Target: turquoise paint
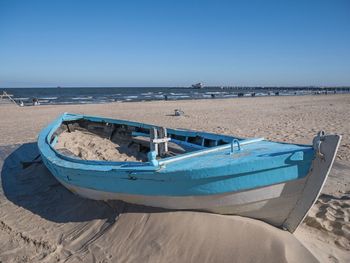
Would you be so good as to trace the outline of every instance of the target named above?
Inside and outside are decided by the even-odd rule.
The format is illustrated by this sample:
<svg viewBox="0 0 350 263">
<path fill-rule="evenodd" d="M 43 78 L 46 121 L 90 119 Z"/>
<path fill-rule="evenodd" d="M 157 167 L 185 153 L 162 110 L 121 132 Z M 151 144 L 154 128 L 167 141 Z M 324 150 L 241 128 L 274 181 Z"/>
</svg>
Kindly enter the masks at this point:
<svg viewBox="0 0 350 263">
<path fill-rule="evenodd" d="M 77 120 L 82 118 L 93 121 L 104 121 L 110 123 L 115 123 L 131 125 L 137 127 L 150 128 L 155 126 L 141 123 L 70 114 L 64 114 L 52 123 L 41 132 L 38 139 L 38 146 L 45 164 L 55 177 L 69 184 L 102 191 L 143 195 L 185 196 L 208 195 L 251 189 L 303 178 L 308 174 L 315 154 L 312 146 L 281 143 L 266 141 L 258 141 L 254 143 L 245 145 L 239 151 L 236 147 L 232 152 L 230 146 L 224 149 L 160 165 L 154 162 L 123 162 L 89 161 L 68 157 L 58 153 L 49 143 L 54 132 L 64 120 Z M 212 139 L 232 141 L 237 139 L 241 143 L 247 140 L 239 138 L 214 134 L 190 131 L 185 131 L 169 129 L 168 133 L 173 132 L 185 136 L 201 136 Z"/>
</svg>

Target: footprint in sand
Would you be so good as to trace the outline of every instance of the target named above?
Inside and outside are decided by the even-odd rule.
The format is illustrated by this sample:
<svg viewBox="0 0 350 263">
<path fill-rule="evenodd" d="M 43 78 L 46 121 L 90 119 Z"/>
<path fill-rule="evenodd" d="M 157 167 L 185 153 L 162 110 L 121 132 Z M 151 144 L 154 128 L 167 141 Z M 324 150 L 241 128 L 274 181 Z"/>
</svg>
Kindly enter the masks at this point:
<svg viewBox="0 0 350 263">
<path fill-rule="evenodd" d="M 336 245 L 347 250 L 350 250 L 350 225 L 349 221 L 350 213 L 350 193 L 345 193 L 345 195 L 340 198 L 334 196 L 328 195 L 322 195 L 316 203 L 312 208 L 305 221 L 308 226 L 312 227 L 327 233 L 336 237 L 335 242 Z"/>
</svg>

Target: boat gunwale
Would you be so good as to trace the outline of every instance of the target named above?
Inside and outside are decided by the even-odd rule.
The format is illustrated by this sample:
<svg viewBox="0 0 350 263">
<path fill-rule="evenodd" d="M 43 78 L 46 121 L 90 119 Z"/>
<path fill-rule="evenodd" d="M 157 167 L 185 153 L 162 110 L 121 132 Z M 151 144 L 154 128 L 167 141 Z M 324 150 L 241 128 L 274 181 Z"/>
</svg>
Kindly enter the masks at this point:
<svg viewBox="0 0 350 263">
<path fill-rule="evenodd" d="M 95 121 L 103 123 L 115 123 L 128 125 L 136 127 L 145 128 L 159 127 L 160 126 L 148 124 L 124 120 L 99 117 L 95 116 L 67 113 L 63 113 L 41 131 L 38 137 L 38 143 L 40 152 L 46 156 L 45 152 L 50 151 L 54 154 L 56 161 L 51 156 L 50 161 L 56 164 L 60 163 L 61 160 L 80 165 L 88 165 L 90 170 L 93 165 L 98 168 L 102 165 L 106 167 L 110 167 L 111 170 L 123 170 L 154 171 L 160 170 L 167 164 L 176 161 L 178 161 L 192 157 L 214 152 L 225 150 L 231 147 L 231 143 L 206 148 L 187 153 L 182 154 L 157 160 L 158 165 L 153 165 L 150 161 L 144 162 L 120 162 L 101 160 L 85 160 L 72 157 L 62 154 L 55 149 L 51 141 L 53 135 L 64 121 L 73 121 L 82 119 L 90 121 Z M 257 138 L 245 139 L 243 138 L 198 131 L 174 129 L 169 128 L 169 132 L 178 132 L 185 133 L 187 132 L 193 135 L 199 135 L 203 136 L 207 135 L 220 138 L 220 139 L 224 138 L 233 140 L 238 139 L 242 145 L 256 142 L 264 140 L 263 138 Z M 313 145 L 296 144 L 292 145 L 311 147 Z M 288 144 L 292 143 L 280 142 L 275 143 Z M 238 147 L 237 143 L 234 147 Z"/>
<path fill-rule="evenodd" d="M 135 169 L 144 168 L 149 168 L 146 170 L 159 170 L 160 167 L 152 165 L 152 163 L 148 161 L 146 162 L 120 162 L 100 160 L 85 160 L 72 157 L 62 154 L 56 150 L 50 141 L 52 137 L 55 132 L 60 126 L 64 121 L 73 121 L 83 119 L 90 121 L 95 121 L 109 123 L 115 123 L 129 125 L 135 127 L 146 128 L 159 127 L 159 126 L 148 124 L 124 120 L 107 118 L 92 116 L 76 114 L 64 113 L 51 123 L 41 132 L 39 136 L 39 141 L 41 138 L 41 133 L 42 133 L 49 129 L 46 133 L 47 135 L 43 134 L 45 137 L 45 143 L 52 152 L 58 157 L 67 161 L 88 165 L 102 165 L 117 166 L 116 169 L 131 168 Z M 171 132 L 181 132 L 188 133 L 192 135 L 207 135 L 215 137 L 220 137 L 220 140 L 224 138 L 233 140 L 234 139 L 240 139 L 243 143 L 244 139 L 236 137 L 211 133 L 174 129 L 167 129 Z M 175 158 L 186 155 L 182 154 L 178 156 L 164 158 L 160 162 L 166 161 L 171 162 Z M 217 150 L 223 150 L 219 147 L 225 146 L 229 147 L 231 145 L 228 143 L 226 144 L 208 148 L 211 149 L 217 148 Z M 208 149 L 202 149 L 186 154 L 198 153 L 203 152 L 204 155 Z"/>
</svg>

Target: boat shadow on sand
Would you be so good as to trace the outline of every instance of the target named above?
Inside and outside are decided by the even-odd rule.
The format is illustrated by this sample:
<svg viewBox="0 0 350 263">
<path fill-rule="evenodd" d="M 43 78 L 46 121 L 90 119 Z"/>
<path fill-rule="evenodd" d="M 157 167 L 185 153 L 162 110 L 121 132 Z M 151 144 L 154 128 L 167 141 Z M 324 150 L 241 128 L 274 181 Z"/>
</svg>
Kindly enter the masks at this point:
<svg viewBox="0 0 350 263">
<path fill-rule="evenodd" d="M 62 186 L 51 174 L 42 162 L 38 161 L 31 162 L 39 155 L 38 149 L 36 143 L 28 143 L 21 145 L 0 146 L 0 153 L 1 185 L 0 194 L 16 205 L 24 208 L 41 217 L 51 221 L 59 223 L 74 222 L 81 222 L 96 219 L 107 219 L 107 221 L 114 221 L 122 213 L 150 213 L 167 212 L 169 210 L 150 207 L 141 206 L 130 204 L 120 201 L 107 201 L 109 202 L 91 200 L 82 198 L 72 193 Z"/>
</svg>

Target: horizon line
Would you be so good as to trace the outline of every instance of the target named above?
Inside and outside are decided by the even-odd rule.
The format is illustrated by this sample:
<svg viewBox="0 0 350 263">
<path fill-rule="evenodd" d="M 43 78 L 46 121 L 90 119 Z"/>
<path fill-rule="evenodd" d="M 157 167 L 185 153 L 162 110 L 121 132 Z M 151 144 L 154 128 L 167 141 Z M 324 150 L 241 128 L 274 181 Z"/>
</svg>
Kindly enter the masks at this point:
<svg viewBox="0 0 350 263">
<path fill-rule="evenodd" d="M 29 86 L 4 87 L 0 87 L 2 89 L 19 89 L 24 88 L 22 89 L 29 88 L 41 88 L 46 89 L 46 88 L 50 89 L 65 88 L 181 88 L 194 89 L 217 88 L 263 88 L 261 89 L 268 88 L 350 88 L 350 85 L 270 85 L 249 85 L 245 86 L 237 85 L 206 85 L 208 86 L 204 86 L 201 88 L 194 88 L 190 86 L 49 86 L 45 87 Z"/>
</svg>

